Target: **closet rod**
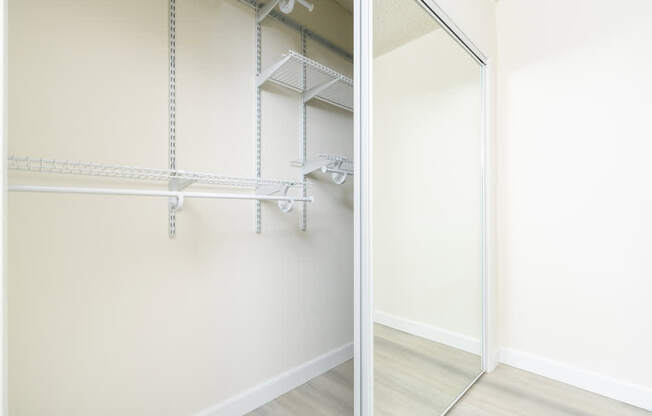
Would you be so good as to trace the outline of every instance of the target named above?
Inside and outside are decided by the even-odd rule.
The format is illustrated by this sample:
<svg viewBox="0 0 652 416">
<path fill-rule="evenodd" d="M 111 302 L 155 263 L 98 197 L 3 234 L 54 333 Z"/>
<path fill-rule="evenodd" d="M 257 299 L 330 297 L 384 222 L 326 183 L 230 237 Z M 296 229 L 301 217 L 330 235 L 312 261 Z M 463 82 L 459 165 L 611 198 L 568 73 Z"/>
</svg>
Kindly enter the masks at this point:
<svg viewBox="0 0 652 416">
<path fill-rule="evenodd" d="M 313 202 L 313 197 L 278 195 L 243 194 L 235 193 L 216 193 L 196 192 L 180 191 L 146 190 L 108 188 L 63 187 L 57 186 L 14 185 L 8 185 L 8 191 L 15 192 L 34 192 L 55 193 L 78 194 L 91 194 L 108 195 L 131 196 L 169 197 L 180 198 L 197 198 L 220 199 L 245 200 L 291 201 Z"/>
</svg>

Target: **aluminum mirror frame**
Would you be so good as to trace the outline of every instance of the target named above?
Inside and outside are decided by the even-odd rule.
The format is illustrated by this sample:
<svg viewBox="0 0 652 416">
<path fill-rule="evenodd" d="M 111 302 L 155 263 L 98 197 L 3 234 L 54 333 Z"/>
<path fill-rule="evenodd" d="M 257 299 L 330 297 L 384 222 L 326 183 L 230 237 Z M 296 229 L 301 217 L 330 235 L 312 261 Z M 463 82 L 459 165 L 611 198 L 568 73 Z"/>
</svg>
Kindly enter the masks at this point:
<svg viewBox="0 0 652 416">
<path fill-rule="evenodd" d="M 354 220 L 354 352 L 354 391 L 354 416 L 372 416 L 374 407 L 373 390 L 373 288 L 372 237 L 373 209 L 372 204 L 373 174 L 372 157 L 373 153 L 372 126 L 373 107 L 373 2 L 366 0 L 354 0 L 354 191 L 355 195 Z M 490 275 L 489 270 L 491 224 L 489 220 L 492 196 L 489 191 L 491 182 L 488 156 L 490 152 L 489 122 L 490 104 L 489 93 L 490 67 L 488 58 L 454 22 L 434 0 L 415 0 L 475 59 L 481 67 L 483 104 L 481 121 L 482 131 L 482 153 L 481 157 L 483 218 L 482 312 L 482 343 L 481 372 L 442 414 L 446 414 L 485 372 L 489 364 L 489 295 Z"/>
</svg>

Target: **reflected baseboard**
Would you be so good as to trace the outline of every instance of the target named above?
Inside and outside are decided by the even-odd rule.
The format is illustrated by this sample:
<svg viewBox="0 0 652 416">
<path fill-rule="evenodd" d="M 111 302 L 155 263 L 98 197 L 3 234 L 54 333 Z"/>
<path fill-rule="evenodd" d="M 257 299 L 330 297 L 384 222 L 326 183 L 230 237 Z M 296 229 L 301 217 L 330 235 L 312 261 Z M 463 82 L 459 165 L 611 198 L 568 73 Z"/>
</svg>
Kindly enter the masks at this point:
<svg viewBox="0 0 652 416">
<path fill-rule="evenodd" d="M 434 326 L 402 317 L 379 311 L 374 311 L 374 321 L 379 324 L 416 336 L 468 352 L 473 354 L 480 355 L 482 350 L 481 340 L 470 336 Z"/>
</svg>

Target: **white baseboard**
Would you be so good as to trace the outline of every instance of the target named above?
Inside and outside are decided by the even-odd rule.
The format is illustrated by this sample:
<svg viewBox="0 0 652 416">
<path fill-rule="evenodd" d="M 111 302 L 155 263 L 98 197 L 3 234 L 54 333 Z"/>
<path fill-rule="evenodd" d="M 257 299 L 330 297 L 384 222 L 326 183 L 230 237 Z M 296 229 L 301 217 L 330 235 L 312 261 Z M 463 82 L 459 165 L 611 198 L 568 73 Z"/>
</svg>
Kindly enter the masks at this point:
<svg viewBox="0 0 652 416">
<path fill-rule="evenodd" d="M 353 358 L 353 344 L 350 343 L 331 351 L 260 384 L 232 398 L 203 410 L 196 414 L 196 416 L 241 416 L 256 409 L 318 376 Z"/>
<path fill-rule="evenodd" d="M 473 354 L 480 355 L 482 350 L 482 345 L 480 340 L 466 335 L 433 326 L 401 317 L 380 311 L 374 311 L 374 321 L 378 323 L 403 332 L 436 342 L 450 346 Z"/>
<path fill-rule="evenodd" d="M 532 354 L 503 347 L 500 351 L 500 362 L 524 370 L 577 387 L 604 396 L 652 411 L 652 388 L 633 384 L 614 379 L 600 374 L 573 367 Z"/>
</svg>

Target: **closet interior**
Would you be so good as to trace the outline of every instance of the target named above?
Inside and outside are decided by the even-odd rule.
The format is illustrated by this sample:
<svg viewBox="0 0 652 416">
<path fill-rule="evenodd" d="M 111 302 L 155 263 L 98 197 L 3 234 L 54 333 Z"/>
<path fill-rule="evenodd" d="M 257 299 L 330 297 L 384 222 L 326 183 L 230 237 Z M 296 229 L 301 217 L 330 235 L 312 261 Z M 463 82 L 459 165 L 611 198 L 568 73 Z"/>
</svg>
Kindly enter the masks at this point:
<svg viewBox="0 0 652 416">
<path fill-rule="evenodd" d="M 335 406 L 338 414 L 353 414 L 353 98 L 353 5 L 332 0 L 276 0 L 264 3 L 253 0 L 145 0 L 141 1 L 13 0 L 9 2 L 9 101 L 8 305 L 8 396 L 10 414 L 89 415 L 247 414 L 280 395 L 278 388 L 264 389 L 270 380 L 281 377 L 288 391 L 336 368 L 347 376 L 335 399 L 326 398 L 323 406 Z M 262 388 L 256 399 L 236 400 L 243 392 Z"/>
<path fill-rule="evenodd" d="M 651 95 L 649 44 L 652 1 L 607 1 L 431 0 L 4 0 L 0 30 L 3 59 L 3 213 L 3 375 L 0 416 L 299 416 L 542 415 L 649 416 L 652 409 L 650 290 L 650 136 Z"/>
<path fill-rule="evenodd" d="M 287 415 L 354 415 L 354 396 L 354 180 L 359 169 L 354 163 L 353 1 L 341 0 L 147 0 L 139 1 L 11 0 L 9 4 L 8 309 L 8 398 L 10 415 Z M 374 291 L 373 330 L 376 414 L 383 415 L 444 414 L 484 372 L 484 214 L 482 156 L 482 65 L 450 35 L 421 0 L 375 0 L 374 5 L 374 99 L 371 103 L 374 146 Z"/>
</svg>

